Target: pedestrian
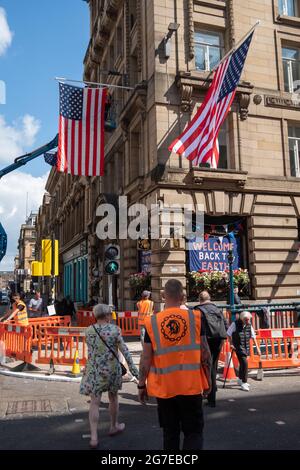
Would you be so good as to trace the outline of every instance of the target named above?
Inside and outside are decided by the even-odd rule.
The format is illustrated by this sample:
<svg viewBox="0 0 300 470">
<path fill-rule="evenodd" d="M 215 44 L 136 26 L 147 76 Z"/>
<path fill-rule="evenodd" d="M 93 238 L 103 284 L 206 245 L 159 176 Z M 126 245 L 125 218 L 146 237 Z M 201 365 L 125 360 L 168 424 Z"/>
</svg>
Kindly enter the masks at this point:
<svg viewBox="0 0 300 470">
<path fill-rule="evenodd" d="M 71 316 L 71 318 L 75 318 L 76 316 L 76 311 L 74 303 L 70 296 L 71 295 L 67 295 L 64 300 L 64 315 Z"/>
<path fill-rule="evenodd" d="M 248 377 L 248 362 L 247 358 L 250 354 L 250 343 L 251 339 L 253 340 L 255 345 L 257 349 L 257 353 L 261 356 L 261 352 L 257 342 L 255 332 L 251 324 L 252 314 L 248 311 L 244 311 L 239 314 L 239 319 L 233 322 L 229 327 L 227 331 L 227 335 L 229 339 L 231 346 L 232 350 L 236 353 L 239 363 L 239 374 L 238 383 L 242 391 L 249 391 L 251 386 L 247 383 Z"/>
<path fill-rule="evenodd" d="M 151 295 L 151 291 L 146 290 L 142 292 L 142 299 L 137 303 L 138 315 L 138 321 L 140 328 L 140 336 L 142 344 L 143 344 L 145 332 L 145 327 L 144 325 L 145 321 L 145 317 L 150 315 L 153 314 L 154 306 L 154 304 L 152 300 L 150 300 Z"/>
<path fill-rule="evenodd" d="M 234 296 L 234 305 L 241 305 L 242 303 L 241 299 L 239 295 L 239 289 L 236 285 L 233 290 Z M 230 306 L 231 303 L 230 294 L 230 290 L 228 293 L 228 297 L 227 302 Z"/>
<path fill-rule="evenodd" d="M 211 300 L 210 294 L 206 291 L 202 291 L 199 296 L 200 305 L 196 306 L 195 308 L 200 310 L 203 314 L 205 321 L 205 327 L 208 344 L 212 358 L 211 377 L 211 384 L 212 386 L 211 391 L 207 397 L 208 402 L 206 403 L 211 407 L 216 407 L 216 398 L 217 386 L 216 381 L 218 362 L 219 356 L 225 339 L 227 338 L 226 331 L 228 327 L 227 321 L 224 317 L 222 312 Z"/>
<path fill-rule="evenodd" d="M 39 317 L 43 316 L 42 315 L 43 309 L 43 300 L 39 291 L 36 291 L 36 292 L 33 298 L 29 301 L 28 308 L 28 313 L 30 318 Z"/>
<path fill-rule="evenodd" d="M 29 324 L 26 303 L 22 300 L 21 299 L 21 295 L 18 293 L 14 294 L 13 294 L 12 298 L 13 302 L 12 307 L 12 312 L 9 312 L 0 319 L 2 321 L 9 321 L 13 319 L 14 319 L 16 325 L 21 326 L 28 326 Z"/>
<path fill-rule="evenodd" d="M 54 302 L 55 311 L 57 316 L 62 316 L 66 315 L 65 310 L 65 298 L 62 296 L 64 295 L 60 293 L 57 297 Z"/>
<path fill-rule="evenodd" d="M 110 427 L 109 435 L 113 436 L 125 430 L 125 423 L 118 423 L 118 413 L 119 409 L 118 398 L 118 391 L 122 386 L 122 373 L 121 366 L 117 358 L 119 348 L 126 359 L 129 366 L 130 372 L 136 377 L 138 377 L 138 371 L 132 360 L 130 353 L 122 337 L 120 327 L 110 323 L 111 313 L 111 309 L 108 305 L 98 304 L 92 309 L 96 320 L 96 324 L 89 327 L 86 332 L 86 341 L 88 348 L 88 359 L 85 371 L 81 381 L 80 390 L 81 394 L 90 396 L 91 400 L 90 404 L 89 417 L 91 434 L 90 447 L 94 449 L 98 447 L 98 435 L 97 430 L 99 418 L 99 409 L 102 393 L 107 392 L 109 397 Z"/>
<path fill-rule="evenodd" d="M 164 290 L 165 309 L 157 314 L 145 317 L 145 325 L 146 331 L 141 359 L 138 389 L 140 402 L 145 405 L 149 395 L 156 397 L 158 408 L 159 423 L 163 430 L 163 444 L 164 450 L 180 450 L 180 432 L 184 433 L 183 450 L 201 450 L 203 443 L 203 425 L 202 395 L 210 390 L 210 353 L 206 338 L 203 334 L 202 316 L 199 310 L 186 309 L 180 308 L 184 300 L 183 286 L 179 280 L 171 279 L 166 282 Z"/>
</svg>

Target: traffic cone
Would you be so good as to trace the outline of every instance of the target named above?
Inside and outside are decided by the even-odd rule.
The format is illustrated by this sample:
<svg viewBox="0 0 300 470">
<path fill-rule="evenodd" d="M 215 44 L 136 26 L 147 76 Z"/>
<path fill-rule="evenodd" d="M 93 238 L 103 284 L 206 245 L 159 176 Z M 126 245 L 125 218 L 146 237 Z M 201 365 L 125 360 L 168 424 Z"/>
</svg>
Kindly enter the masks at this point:
<svg viewBox="0 0 300 470">
<path fill-rule="evenodd" d="M 224 385 L 226 381 L 236 380 L 236 376 L 233 364 L 232 357 L 232 353 L 230 350 L 229 344 L 227 342 L 226 349 L 226 353 L 225 364 L 223 372 L 223 375 Z"/>
<path fill-rule="evenodd" d="M 78 354 L 78 350 L 77 349 L 75 353 L 73 365 L 71 373 L 74 375 L 80 375 L 80 366 Z"/>
</svg>

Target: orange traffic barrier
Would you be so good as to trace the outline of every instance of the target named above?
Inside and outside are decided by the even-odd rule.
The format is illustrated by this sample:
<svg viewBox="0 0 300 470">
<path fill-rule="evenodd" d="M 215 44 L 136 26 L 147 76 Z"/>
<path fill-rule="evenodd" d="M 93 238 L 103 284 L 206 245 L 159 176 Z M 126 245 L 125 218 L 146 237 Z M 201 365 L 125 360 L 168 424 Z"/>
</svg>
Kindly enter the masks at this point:
<svg viewBox="0 0 300 470">
<path fill-rule="evenodd" d="M 29 327 L 30 325 L 32 329 L 32 345 L 34 346 L 38 345 L 39 331 L 41 327 L 52 326 L 70 326 L 71 324 L 71 317 L 69 316 L 50 316 L 48 317 L 42 317 L 30 318 L 28 319 L 29 323 Z M 14 320 L 10 321 L 6 323 L 12 324 L 15 324 Z"/>
<path fill-rule="evenodd" d="M 124 311 L 126 312 L 117 312 L 117 325 L 121 328 L 123 337 L 124 336 L 139 336 L 140 334 L 140 326 L 138 322 L 138 312 Z"/>
<path fill-rule="evenodd" d="M 3 342 L 5 349 L 5 355 L 22 361 L 26 363 L 32 363 L 32 330 L 30 326 L 20 326 L 14 325 L 7 323 L 2 323 L 0 326 L 0 341 Z"/>
<path fill-rule="evenodd" d="M 223 373 L 223 380 L 226 381 L 236 380 L 236 376 L 233 364 L 233 358 L 234 354 L 230 347 L 229 343 L 227 340 L 225 344 L 226 352 L 226 356 L 224 368 Z"/>
<path fill-rule="evenodd" d="M 69 365 L 73 365 L 76 352 L 78 350 L 78 358 L 79 364 L 84 365 L 86 364 L 87 356 L 87 350 L 85 332 L 85 328 L 73 327 L 68 327 L 64 328 L 58 327 L 43 327 L 39 330 L 38 353 L 36 363 L 46 364 L 50 364 L 51 358 L 54 364 Z"/>
<path fill-rule="evenodd" d="M 89 310 L 79 310 L 76 312 L 76 316 L 77 322 L 78 327 L 87 327 L 95 323 L 96 321 L 94 316 L 93 311 Z"/>
<path fill-rule="evenodd" d="M 251 369 L 258 369 L 260 362 L 263 369 L 300 367 L 300 328 L 289 328 L 285 329 L 268 329 L 258 330 L 256 338 L 261 351 L 261 356 L 258 355 L 252 341 L 250 345 L 250 356 L 248 360 L 248 367 Z"/>
</svg>

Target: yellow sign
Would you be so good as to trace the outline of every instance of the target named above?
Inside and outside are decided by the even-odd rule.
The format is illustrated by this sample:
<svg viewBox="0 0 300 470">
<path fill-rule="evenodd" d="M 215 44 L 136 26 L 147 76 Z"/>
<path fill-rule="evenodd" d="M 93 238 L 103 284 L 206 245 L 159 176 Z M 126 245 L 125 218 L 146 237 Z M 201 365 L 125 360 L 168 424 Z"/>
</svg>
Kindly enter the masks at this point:
<svg viewBox="0 0 300 470">
<path fill-rule="evenodd" d="M 52 240 L 45 239 L 47 240 L 42 240 L 42 262 L 36 261 L 32 262 L 31 266 L 32 272 L 32 276 L 50 276 L 53 274 L 58 277 L 59 272 L 59 268 L 58 245 L 58 240 L 54 240 L 54 255 L 53 266 L 52 263 Z M 54 268 L 52 274 L 52 267 Z"/>
</svg>

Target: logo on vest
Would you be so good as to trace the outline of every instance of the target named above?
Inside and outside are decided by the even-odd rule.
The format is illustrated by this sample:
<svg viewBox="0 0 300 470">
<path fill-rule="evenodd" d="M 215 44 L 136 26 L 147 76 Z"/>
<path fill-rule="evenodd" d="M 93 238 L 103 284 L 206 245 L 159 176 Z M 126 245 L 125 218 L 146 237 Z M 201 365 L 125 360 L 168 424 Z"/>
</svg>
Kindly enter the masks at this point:
<svg viewBox="0 0 300 470">
<path fill-rule="evenodd" d="M 173 314 L 165 318 L 161 325 L 161 332 L 166 339 L 172 342 L 178 341 L 184 337 L 186 335 L 187 331 L 187 325 L 185 319 L 178 315 Z"/>
</svg>

